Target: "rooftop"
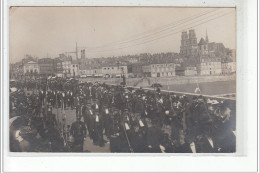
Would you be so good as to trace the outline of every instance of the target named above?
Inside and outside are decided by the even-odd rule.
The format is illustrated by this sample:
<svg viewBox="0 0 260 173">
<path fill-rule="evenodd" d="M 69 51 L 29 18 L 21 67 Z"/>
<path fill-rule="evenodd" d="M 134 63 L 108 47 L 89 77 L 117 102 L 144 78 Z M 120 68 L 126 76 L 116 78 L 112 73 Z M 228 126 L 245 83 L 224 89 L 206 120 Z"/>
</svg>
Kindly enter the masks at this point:
<svg viewBox="0 0 260 173">
<path fill-rule="evenodd" d="M 199 45 L 206 45 L 207 44 L 205 40 L 203 39 L 205 38 L 201 38 L 198 44 Z"/>
</svg>

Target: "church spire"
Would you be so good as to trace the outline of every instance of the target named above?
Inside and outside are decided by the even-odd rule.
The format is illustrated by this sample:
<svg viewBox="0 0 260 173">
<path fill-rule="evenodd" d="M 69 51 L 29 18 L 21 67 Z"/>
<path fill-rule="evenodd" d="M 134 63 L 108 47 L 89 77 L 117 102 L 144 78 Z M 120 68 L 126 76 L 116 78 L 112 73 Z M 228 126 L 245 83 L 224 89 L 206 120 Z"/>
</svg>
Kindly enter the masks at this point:
<svg viewBox="0 0 260 173">
<path fill-rule="evenodd" d="M 209 42 L 207 32 L 207 28 L 206 30 L 206 40 L 205 40 L 207 44 Z"/>
</svg>

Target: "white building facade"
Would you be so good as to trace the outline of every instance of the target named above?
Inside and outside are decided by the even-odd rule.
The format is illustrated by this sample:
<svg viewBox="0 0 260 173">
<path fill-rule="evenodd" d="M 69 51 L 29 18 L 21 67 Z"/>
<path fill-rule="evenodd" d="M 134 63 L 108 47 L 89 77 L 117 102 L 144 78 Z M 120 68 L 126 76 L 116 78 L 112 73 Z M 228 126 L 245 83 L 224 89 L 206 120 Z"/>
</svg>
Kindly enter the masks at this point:
<svg viewBox="0 0 260 173">
<path fill-rule="evenodd" d="M 201 75 L 217 75 L 222 74 L 221 62 L 220 61 L 210 60 L 203 60 L 198 64 L 197 68 L 198 70 L 198 74 Z"/>
<path fill-rule="evenodd" d="M 106 66 L 102 67 L 102 73 L 105 78 L 105 76 L 108 77 L 122 77 L 120 76 L 125 75 L 125 77 L 128 77 L 128 69 L 126 65 L 124 66 Z"/>
<path fill-rule="evenodd" d="M 62 64 L 63 73 L 65 77 L 70 77 L 71 75 L 71 60 L 67 59 L 63 61 Z"/>
<path fill-rule="evenodd" d="M 151 67 L 151 77 L 166 77 L 175 76 L 175 64 L 173 63 L 170 63 L 166 64 L 152 64 Z"/>
<path fill-rule="evenodd" d="M 231 74 L 236 72 L 236 63 L 234 62 L 222 62 L 221 65 L 222 70 L 222 74 Z"/>
<path fill-rule="evenodd" d="M 197 68 L 195 67 L 186 67 L 184 73 L 185 76 L 193 76 L 197 75 Z"/>
<path fill-rule="evenodd" d="M 74 61 L 76 62 L 72 61 L 70 67 L 70 73 L 72 77 L 79 76 L 79 66 L 78 62 Z"/>
<path fill-rule="evenodd" d="M 33 61 L 30 61 L 26 63 L 23 65 L 23 73 L 26 74 L 30 74 L 28 73 L 34 74 L 32 73 L 36 74 L 34 73 L 39 73 L 39 66 L 37 62 Z"/>
</svg>

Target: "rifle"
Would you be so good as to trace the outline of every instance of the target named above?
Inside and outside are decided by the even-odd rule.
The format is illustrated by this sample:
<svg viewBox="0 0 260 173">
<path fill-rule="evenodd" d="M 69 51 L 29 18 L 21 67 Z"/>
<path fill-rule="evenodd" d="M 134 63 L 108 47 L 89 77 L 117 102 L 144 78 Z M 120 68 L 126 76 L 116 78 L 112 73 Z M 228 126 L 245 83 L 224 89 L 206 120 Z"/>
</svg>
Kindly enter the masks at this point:
<svg viewBox="0 0 260 173">
<path fill-rule="evenodd" d="M 123 127 L 124 133 L 126 137 L 128 145 L 129 148 L 131 153 L 133 153 L 134 152 L 129 141 L 128 135 L 127 135 L 126 131 L 125 126 L 122 120 L 121 119 L 121 123 Z"/>
</svg>

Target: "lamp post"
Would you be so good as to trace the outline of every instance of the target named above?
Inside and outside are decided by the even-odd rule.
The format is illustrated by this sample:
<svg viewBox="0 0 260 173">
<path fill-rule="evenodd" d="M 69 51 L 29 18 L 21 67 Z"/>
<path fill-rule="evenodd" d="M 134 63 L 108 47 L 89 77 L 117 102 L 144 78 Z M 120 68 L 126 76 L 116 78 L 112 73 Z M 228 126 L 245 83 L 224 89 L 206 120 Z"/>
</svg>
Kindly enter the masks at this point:
<svg viewBox="0 0 260 173">
<path fill-rule="evenodd" d="M 126 84 L 126 80 L 123 67 L 122 66 L 122 70 L 123 76 L 122 74 L 123 82 L 123 86 L 127 85 Z"/>
<path fill-rule="evenodd" d="M 124 72 L 124 69 L 125 68 L 121 67 L 121 75 L 120 75 L 123 80 L 122 83 L 125 87 L 126 83 Z M 117 63 L 116 62 L 118 69 L 119 71 L 119 66 L 120 62 L 118 60 Z"/>
</svg>

